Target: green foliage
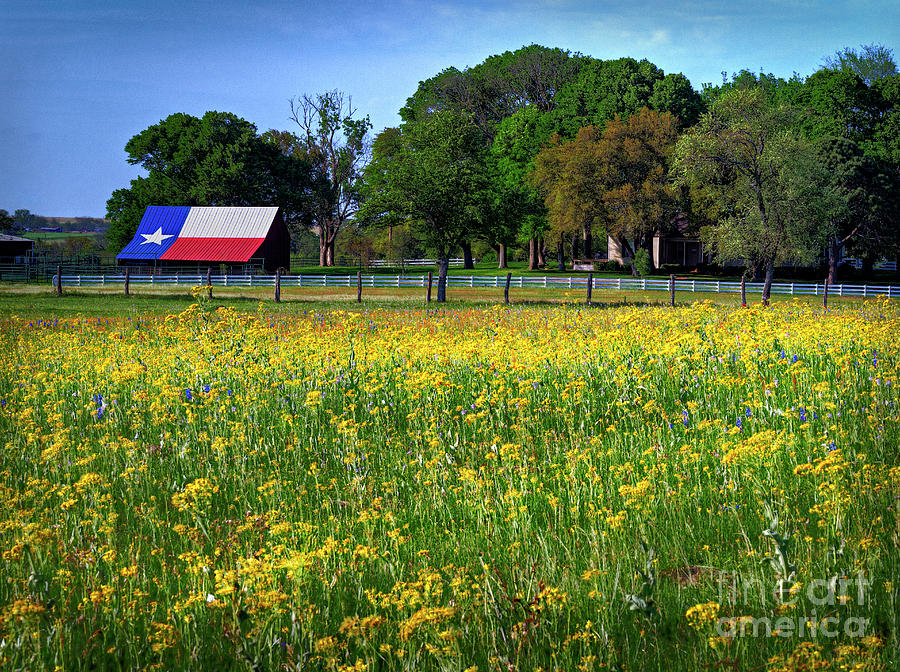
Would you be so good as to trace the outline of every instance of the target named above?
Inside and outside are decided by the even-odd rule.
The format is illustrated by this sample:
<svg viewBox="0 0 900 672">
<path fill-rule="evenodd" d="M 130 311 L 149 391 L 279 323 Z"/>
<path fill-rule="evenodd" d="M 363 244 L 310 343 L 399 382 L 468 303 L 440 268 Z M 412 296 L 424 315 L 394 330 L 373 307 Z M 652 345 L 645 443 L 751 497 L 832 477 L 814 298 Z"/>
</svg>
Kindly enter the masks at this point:
<svg viewBox="0 0 900 672">
<path fill-rule="evenodd" d="M 4 209 L 0 209 L 0 231 L 13 232 L 18 231 L 15 218 L 9 215 L 8 211 Z"/>
<path fill-rule="evenodd" d="M 368 222 L 386 221 L 394 222 L 399 218 L 409 223 L 425 244 L 434 247 L 441 258 L 446 258 L 452 249 L 480 230 L 488 201 L 487 186 L 486 148 L 481 133 L 470 116 L 448 110 L 433 113 L 418 123 L 403 125 L 399 135 L 392 134 L 391 142 L 382 146 L 366 169 L 365 201 L 359 217 Z"/>
<path fill-rule="evenodd" d="M 858 145 L 843 138 L 827 137 L 820 140 L 816 145 L 820 160 L 828 176 L 828 185 L 835 198 L 834 206 L 828 214 L 833 235 L 829 245 L 829 258 L 832 268 L 829 281 L 837 280 L 834 274 L 844 250 L 851 255 L 864 258 L 896 253 L 898 248 L 898 223 L 896 215 L 900 189 L 897 176 L 884 164 L 864 154 Z"/>
<path fill-rule="evenodd" d="M 848 72 L 857 76 L 869 86 L 878 81 L 898 74 L 896 63 L 893 56 L 893 51 L 883 45 L 873 43 L 868 45 L 862 45 L 859 51 L 853 48 L 847 47 L 839 51 L 833 56 L 825 58 L 825 68 L 838 71 Z"/>
<path fill-rule="evenodd" d="M 625 119 L 646 107 L 661 112 L 672 112 L 684 127 L 693 124 L 703 110 L 703 101 L 681 73 L 665 75 L 658 67 L 646 60 L 636 61 L 630 57 L 609 61 L 586 59 L 575 80 L 571 81 L 559 92 L 554 117 L 558 132 L 571 139 L 580 128 L 591 125 L 602 127 L 617 116 Z"/>
<path fill-rule="evenodd" d="M 747 260 L 754 269 L 764 270 L 770 282 L 776 263 L 810 260 L 820 253 L 830 232 L 825 224 L 835 196 L 827 187 L 827 177 L 810 143 L 802 138 L 797 130 L 797 111 L 783 103 L 776 103 L 765 87 L 735 88 L 720 96 L 697 126 L 679 140 L 674 165 L 675 175 L 682 184 L 702 187 L 717 200 L 725 218 L 705 230 L 707 241 L 719 261 Z"/>
<path fill-rule="evenodd" d="M 180 113 L 172 115 L 131 138 L 125 146 L 129 164 L 141 166 L 148 174 L 132 180 L 130 187 L 115 190 L 107 203 L 107 216 L 111 224 L 107 236 L 112 248 L 120 249 L 132 238 L 146 207 L 152 205 L 252 206 L 279 205 L 289 222 L 300 216 L 309 182 L 309 169 L 302 160 L 281 153 L 277 145 L 258 136 L 255 125 L 232 114 L 210 111 L 199 118 Z"/>
<path fill-rule="evenodd" d="M 634 269 L 638 276 L 642 277 L 646 277 L 652 274 L 652 261 L 649 253 L 646 249 L 641 247 L 635 250 L 633 264 Z"/>
<path fill-rule="evenodd" d="M 801 127 L 808 138 L 816 139 L 828 136 L 843 137 L 858 143 L 866 141 L 872 137 L 880 115 L 876 95 L 857 75 L 849 71 L 823 69 L 807 78 L 795 99 L 796 104 L 804 109 L 805 113 L 801 120 Z"/>
</svg>

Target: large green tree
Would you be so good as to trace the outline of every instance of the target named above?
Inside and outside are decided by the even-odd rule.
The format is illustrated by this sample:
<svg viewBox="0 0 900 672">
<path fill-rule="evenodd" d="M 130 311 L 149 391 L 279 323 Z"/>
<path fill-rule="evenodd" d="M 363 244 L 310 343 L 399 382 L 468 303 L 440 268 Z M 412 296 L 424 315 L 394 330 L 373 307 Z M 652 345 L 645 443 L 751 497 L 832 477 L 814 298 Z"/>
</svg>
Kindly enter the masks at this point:
<svg viewBox="0 0 900 672">
<path fill-rule="evenodd" d="M 864 154 L 856 143 L 841 137 L 825 137 L 815 143 L 828 177 L 828 185 L 835 197 L 833 206 L 828 213 L 830 234 L 827 250 L 829 283 L 836 283 L 839 266 L 845 250 L 866 260 L 897 253 L 896 210 L 899 204 L 897 176 L 880 162 Z"/>
<path fill-rule="evenodd" d="M 874 136 L 881 114 L 877 93 L 870 90 L 864 81 L 851 71 L 822 69 L 808 77 L 797 91 L 793 102 L 803 110 L 801 125 L 808 138 L 817 139 L 830 136 L 846 138 L 856 143 L 866 143 Z"/>
<path fill-rule="evenodd" d="M 394 223 L 398 217 L 409 223 L 419 238 L 438 253 L 439 265 L 438 301 L 444 302 L 446 294 L 446 278 L 450 252 L 479 233 L 484 221 L 489 198 L 487 173 L 486 150 L 481 131 L 471 116 L 451 110 L 437 110 L 416 123 L 402 125 L 399 135 L 384 143 L 384 152 L 377 152 L 365 170 L 368 178 L 365 182 L 364 201 L 359 216 L 369 222 L 377 222 L 382 219 Z"/>
<path fill-rule="evenodd" d="M 230 113 L 209 111 L 200 118 L 180 113 L 171 115 L 131 138 L 125 146 L 128 163 L 141 166 L 148 174 L 132 180 L 130 187 L 115 190 L 107 203 L 107 217 L 110 222 L 107 237 L 113 249 L 120 249 L 132 239 L 146 207 L 150 205 L 245 206 L 279 205 L 288 221 L 301 217 L 309 187 L 309 169 L 300 159 L 284 155 L 275 143 L 268 142 L 258 134 L 255 125 Z"/>
<path fill-rule="evenodd" d="M 828 187 L 826 174 L 811 143 L 799 134 L 796 111 L 784 104 L 773 102 L 771 94 L 763 87 L 730 90 L 718 97 L 699 123 L 678 141 L 674 169 L 681 182 L 699 184 L 715 192 L 726 216 L 708 231 L 707 238 L 719 261 L 745 261 L 758 272 L 764 273 L 763 301 L 768 301 L 776 262 L 811 261 L 821 252 L 831 232 L 825 224 L 834 205 L 834 194 Z"/>
</svg>

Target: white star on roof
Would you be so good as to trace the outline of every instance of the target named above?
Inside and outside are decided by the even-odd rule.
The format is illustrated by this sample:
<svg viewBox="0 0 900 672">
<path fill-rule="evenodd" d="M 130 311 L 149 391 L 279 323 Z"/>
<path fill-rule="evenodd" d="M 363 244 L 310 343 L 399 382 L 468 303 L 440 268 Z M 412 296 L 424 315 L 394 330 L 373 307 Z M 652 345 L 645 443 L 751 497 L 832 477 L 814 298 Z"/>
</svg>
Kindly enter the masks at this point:
<svg viewBox="0 0 900 672">
<path fill-rule="evenodd" d="M 163 240 L 174 236 L 174 234 L 163 234 L 161 226 L 152 234 L 139 234 L 146 239 L 139 245 L 142 245 L 150 243 L 158 245 L 162 244 Z"/>
</svg>

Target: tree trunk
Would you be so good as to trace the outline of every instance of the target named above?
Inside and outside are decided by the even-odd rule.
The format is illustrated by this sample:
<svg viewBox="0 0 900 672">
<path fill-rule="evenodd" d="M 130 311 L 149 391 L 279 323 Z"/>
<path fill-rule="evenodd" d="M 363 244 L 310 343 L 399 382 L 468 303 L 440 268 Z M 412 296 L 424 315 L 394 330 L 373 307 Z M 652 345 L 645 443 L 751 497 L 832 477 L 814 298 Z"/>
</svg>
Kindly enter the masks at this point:
<svg viewBox="0 0 900 672">
<path fill-rule="evenodd" d="M 593 247 L 592 232 L 589 226 L 583 229 L 583 255 L 586 260 L 593 260 Z"/>
<path fill-rule="evenodd" d="M 561 232 L 559 241 L 557 247 L 557 270 L 560 272 L 565 272 L 564 244 L 564 238 Z"/>
<path fill-rule="evenodd" d="M 507 250 L 505 244 L 500 243 L 498 253 L 498 269 L 507 269 Z"/>
<path fill-rule="evenodd" d="M 471 244 L 467 241 L 461 243 L 462 252 L 463 252 L 464 265 L 464 269 L 473 270 L 474 268 L 474 263 L 473 261 Z"/>
<path fill-rule="evenodd" d="M 547 248 L 545 242 L 543 238 L 539 238 L 537 244 L 538 266 L 542 268 L 546 268 L 546 264 Z"/>
<path fill-rule="evenodd" d="M 619 238 L 618 241 L 619 242 L 620 256 L 623 257 L 625 256 L 620 254 L 623 250 L 627 252 L 631 258 L 631 276 L 635 278 L 639 277 L 635 264 L 636 250 L 631 247 L 627 240 L 623 238 Z"/>
<path fill-rule="evenodd" d="M 578 233 L 574 233 L 572 237 L 572 259 L 574 260 L 580 258 L 580 252 L 579 237 Z"/>
<path fill-rule="evenodd" d="M 532 271 L 537 269 L 537 238 L 531 237 L 528 242 L 528 252 L 529 264 L 528 268 Z"/>
<path fill-rule="evenodd" d="M 327 241 L 323 234 L 320 234 L 319 241 L 319 267 L 326 267 L 327 265 L 328 246 Z"/>
<path fill-rule="evenodd" d="M 439 259 L 439 270 L 437 296 L 437 300 L 440 304 L 446 301 L 446 287 L 449 261 L 447 252 L 441 252 Z"/>
<path fill-rule="evenodd" d="M 829 284 L 832 285 L 836 284 L 838 276 L 838 269 L 840 264 L 841 254 L 841 245 L 836 237 L 832 237 L 829 241 L 828 248 L 828 272 L 827 279 Z"/>
<path fill-rule="evenodd" d="M 774 273 L 774 258 L 766 262 L 765 273 L 765 277 L 762 295 L 762 302 L 765 306 L 769 304 L 771 289 Z"/>
<path fill-rule="evenodd" d="M 326 251 L 326 266 L 334 267 L 335 263 L 335 244 L 334 239 L 327 244 Z"/>
</svg>

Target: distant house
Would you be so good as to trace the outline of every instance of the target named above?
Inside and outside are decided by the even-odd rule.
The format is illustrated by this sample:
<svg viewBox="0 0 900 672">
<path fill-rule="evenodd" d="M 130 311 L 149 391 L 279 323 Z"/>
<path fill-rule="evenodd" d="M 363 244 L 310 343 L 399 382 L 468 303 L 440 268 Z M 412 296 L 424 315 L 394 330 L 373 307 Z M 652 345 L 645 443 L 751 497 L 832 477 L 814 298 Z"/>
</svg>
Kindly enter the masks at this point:
<svg viewBox="0 0 900 672">
<path fill-rule="evenodd" d="M 7 263 L 17 263 L 17 259 L 31 254 L 34 245 L 34 241 L 29 239 L 5 234 L 0 234 L 0 261 Z"/>
<path fill-rule="evenodd" d="M 691 233 L 685 220 L 680 220 L 677 224 L 675 232 L 667 235 L 658 234 L 652 238 L 652 253 L 654 266 L 658 268 L 663 265 L 675 265 L 685 267 L 696 267 L 709 261 L 708 254 L 704 253 L 703 245 L 699 237 Z M 622 248 L 618 241 L 610 237 L 608 241 L 608 260 L 617 261 L 623 264 L 629 264 L 633 261 L 627 250 Z"/>
<path fill-rule="evenodd" d="M 241 264 L 257 261 L 272 273 L 279 267 L 288 268 L 290 258 L 290 238 L 280 210 L 276 207 L 219 207 L 151 206 L 146 209 L 133 240 L 127 244 L 117 256 L 118 264 L 153 264 L 159 266 L 183 265 L 187 263 L 200 265 Z"/>
</svg>

